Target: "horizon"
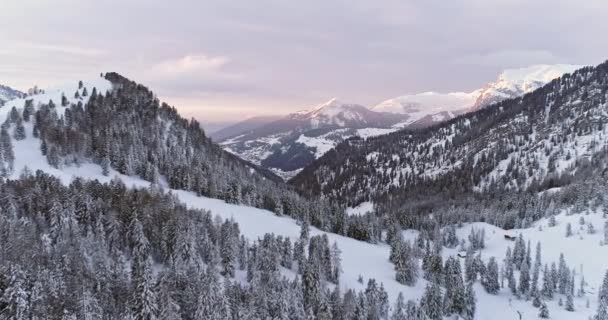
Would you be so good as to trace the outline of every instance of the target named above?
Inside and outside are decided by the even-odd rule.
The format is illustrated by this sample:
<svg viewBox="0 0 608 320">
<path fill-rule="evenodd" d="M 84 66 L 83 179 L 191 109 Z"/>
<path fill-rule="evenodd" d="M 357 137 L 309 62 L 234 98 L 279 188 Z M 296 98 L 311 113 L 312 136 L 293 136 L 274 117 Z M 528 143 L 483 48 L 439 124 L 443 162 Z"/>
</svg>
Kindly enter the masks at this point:
<svg viewBox="0 0 608 320">
<path fill-rule="evenodd" d="M 149 87 L 164 101 L 176 107 L 182 114 L 212 126 L 232 124 L 256 116 L 284 115 L 313 107 L 334 97 L 368 107 L 405 94 L 427 92 L 470 92 L 492 81 L 504 70 L 540 64 L 594 65 L 606 60 L 601 52 L 608 52 L 608 44 L 593 40 L 593 30 L 608 30 L 608 22 L 600 17 L 608 8 L 608 3 L 592 0 L 584 7 L 564 1 L 499 1 L 488 3 L 471 0 L 448 4 L 388 1 L 380 5 L 363 1 L 287 4 L 272 0 L 266 0 L 253 6 L 214 1 L 180 1 L 181 6 L 165 7 L 161 1 L 152 1 L 141 7 L 139 1 L 122 2 L 115 0 L 95 4 L 69 0 L 51 4 L 34 0 L 24 1 L 9 0 L 0 14 L 4 48 L 0 52 L 1 84 L 23 90 L 35 85 L 43 88 L 112 70 Z M 566 30 L 558 34 L 549 31 L 554 28 Z M 181 14 L 185 6 L 192 11 Z"/>
</svg>

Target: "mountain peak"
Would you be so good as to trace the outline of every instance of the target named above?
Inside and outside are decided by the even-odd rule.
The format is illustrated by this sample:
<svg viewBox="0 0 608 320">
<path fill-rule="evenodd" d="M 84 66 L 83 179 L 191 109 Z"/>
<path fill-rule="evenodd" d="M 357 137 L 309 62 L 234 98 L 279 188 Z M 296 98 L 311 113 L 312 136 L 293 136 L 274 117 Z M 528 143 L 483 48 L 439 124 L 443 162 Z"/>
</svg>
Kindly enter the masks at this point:
<svg viewBox="0 0 608 320">
<path fill-rule="evenodd" d="M 582 67 L 577 65 L 561 64 L 550 65 L 546 64 L 540 64 L 527 67 L 511 69 L 505 69 L 498 77 L 496 81 L 488 84 L 480 90 L 475 102 L 469 110 L 476 110 L 486 106 L 509 98 L 513 98 L 533 91 L 564 74 L 573 72 Z"/>
<path fill-rule="evenodd" d="M 409 122 L 413 121 L 422 117 L 443 112 L 451 112 L 456 113 L 468 110 L 474 110 L 502 100 L 519 96 L 534 90 L 566 73 L 570 73 L 581 67 L 577 65 L 563 64 L 541 64 L 522 68 L 506 69 L 499 74 L 496 81 L 491 82 L 480 88 L 471 92 L 454 92 L 444 93 L 432 91 L 405 95 L 384 101 L 372 108 L 373 111 L 406 114 L 411 116 Z"/>
<path fill-rule="evenodd" d="M 333 98 L 332 98 L 326 102 L 318 105 L 313 109 L 315 110 L 319 110 L 329 108 L 333 108 L 338 107 L 343 105 L 345 104 L 338 100 L 339 99 L 335 97 Z"/>
</svg>

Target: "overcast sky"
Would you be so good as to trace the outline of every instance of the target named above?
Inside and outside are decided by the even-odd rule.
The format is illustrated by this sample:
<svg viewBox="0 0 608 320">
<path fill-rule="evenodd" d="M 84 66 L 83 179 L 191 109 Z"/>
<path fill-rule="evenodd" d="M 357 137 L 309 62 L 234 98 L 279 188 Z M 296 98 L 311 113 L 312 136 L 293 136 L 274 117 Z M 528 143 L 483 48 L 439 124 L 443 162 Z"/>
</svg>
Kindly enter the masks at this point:
<svg viewBox="0 0 608 320">
<path fill-rule="evenodd" d="M 472 90 L 495 78 L 501 69 L 543 63 L 596 64 L 608 58 L 608 42 L 604 39 L 608 26 L 608 0 L 409 0 L 311 0 L 301 1 L 279 0 L 162 0 L 0 0 L 0 83 L 26 90 L 34 84 L 46 86 L 94 76 L 106 71 L 116 71 L 153 89 L 161 99 L 176 107 L 187 116 L 194 116 L 204 121 L 235 121 L 254 115 L 286 113 L 315 105 L 333 97 L 370 106 L 388 98 L 413 92 Z"/>
</svg>

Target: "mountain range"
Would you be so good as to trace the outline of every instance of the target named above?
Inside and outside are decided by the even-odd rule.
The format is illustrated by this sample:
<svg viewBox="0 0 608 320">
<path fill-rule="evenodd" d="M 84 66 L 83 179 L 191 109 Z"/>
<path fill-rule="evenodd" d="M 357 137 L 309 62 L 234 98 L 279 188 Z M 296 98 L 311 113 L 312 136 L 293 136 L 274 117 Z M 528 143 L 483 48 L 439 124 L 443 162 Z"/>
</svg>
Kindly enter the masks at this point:
<svg viewBox="0 0 608 320">
<path fill-rule="evenodd" d="M 599 319 L 608 313 L 608 276 L 604 276 L 608 254 L 608 182 L 608 62 L 564 75 L 527 94 L 505 100 L 428 127 L 411 128 L 367 138 L 353 137 L 330 149 L 306 167 L 287 185 L 254 164 L 226 152 L 209 138 L 197 121 L 185 119 L 145 86 L 112 72 L 8 101 L 0 109 L 0 176 L 0 318 L 5 319 L 402 319 L 533 319 L 538 317 L 565 320 Z M 367 111 L 332 100 L 308 112 L 297 113 L 292 120 L 321 131 L 323 126 L 368 125 L 361 117 Z M 374 134 L 358 127 L 357 133 Z"/>
<path fill-rule="evenodd" d="M 503 100 L 523 95 L 536 89 L 562 74 L 576 70 L 578 65 L 537 65 L 525 68 L 504 70 L 496 80 L 472 92 L 457 92 L 445 93 L 429 92 L 402 96 L 384 101 L 371 108 L 367 108 L 361 105 L 341 102 L 334 98 L 327 102 L 307 110 L 294 113 L 278 119 L 272 118 L 254 118 L 232 126 L 227 129 L 211 135 L 217 141 L 228 151 L 274 172 L 286 180 L 297 174 L 300 170 L 344 140 L 354 136 L 365 138 L 385 134 L 406 128 L 424 128 Z"/>
</svg>

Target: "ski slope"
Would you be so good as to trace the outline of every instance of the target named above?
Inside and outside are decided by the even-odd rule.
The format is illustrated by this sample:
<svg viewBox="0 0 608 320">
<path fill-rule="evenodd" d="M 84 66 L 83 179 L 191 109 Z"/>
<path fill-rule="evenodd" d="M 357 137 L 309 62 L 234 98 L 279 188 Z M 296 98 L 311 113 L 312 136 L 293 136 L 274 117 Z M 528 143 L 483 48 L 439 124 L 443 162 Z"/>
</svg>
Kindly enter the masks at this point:
<svg viewBox="0 0 608 320">
<path fill-rule="evenodd" d="M 557 216 L 558 226 L 549 229 L 547 220 L 538 221 L 529 229 L 505 231 L 497 227 L 482 223 L 465 224 L 457 230 L 458 239 L 466 239 L 471 228 L 484 228 L 486 232 L 486 248 L 482 252 L 483 259 L 487 261 L 493 255 L 501 265 L 506 249 L 514 243 L 504 240 L 504 234 L 516 235 L 521 234 L 535 246 L 537 242 L 541 242 L 543 263 L 558 262 L 560 252 L 564 254 L 569 266 L 577 269 L 576 283 L 580 282 L 581 271 L 589 284 L 587 297 L 575 297 L 576 312 L 568 312 L 557 304 L 557 299 L 547 302 L 553 319 L 586 319 L 595 312 L 597 301 L 596 289 L 608 267 L 608 246 L 600 246 L 605 218 L 598 212 L 583 213 L 585 220 L 594 224 L 597 233 L 592 235 L 580 230 L 578 222 L 581 215 L 568 215 L 564 212 Z M 368 279 L 373 278 L 382 283 L 388 294 L 392 305 L 400 291 L 406 299 L 419 300 L 427 283 L 421 277 L 413 287 L 404 286 L 395 281 L 393 265 L 388 261 L 389 247 L 384 244 L 371 244 L 327 232 L 330 242 L 336 242 L 342 252 L 342 274 L 339 282 L 343 289 L 350 288 L 363 291 Z M 214 214 L 226 219 L 232 218 L 238 223 L 242 234 L 251 241 L 270 233 L 291 237 L 294 241 L 299 237 L 300 227 L 293 219 L 277 216 L 268 211 L 240 205 L 228 204 L 220 200 L 200 197 L 189 191 L 166 189 L 191 208 L 210 210 Z M 139 188 L 149 187 L 150 183 L 134 176 L 126 176 L 112 170 L 109 176 L 103 176 L 101 167 L 92 163 L 68 166 L 58 169 L 49 166 L 40 149 L 40 140 L 32 136 L 32 122 L 25 122 L 27 138 L 20 141 L 13 140 L 15 156 L 15 169 L 10 178 L 16 179 L 26 166 L 32 171 L 41 170 L 57 177 L 67 184 L 76 177 L 108 182 L 114 177 L 119 177 L 128 187 Z M 488 295 L 478 282 L 475 286 L 478 301 L 476 319 L 518 319 L 518 312 L 522 313 L 522 319 L 537 319 L 538 310 L 531 305 L 531 301 L 519 300 L 512 296 L 508 288 L 502 288 L 497 296 Z M 70 98 L 77 89 L 77 82 L 73 87 L 67 86 L 39 96 L 28 97 L 36 102 L 47 102 L 52 98 L 61 114 L 64 108 L 60 106 L 62 91 Z M 112 84 L 102 79 L 85 83 L 90 93 L 94 85 L 99 93 L 110 89 Z M 6 118 L 12 106 L 23 109 L 24 99 L 18 99 L 9 102 L 0 109 L 0 119 Z M 566 239 L 565 227 L 568 222 L 572 223 L 575 235 Z M 414 240 L 417 231 L 408 230 L 404 232 L 406 239 Z M 458 249 L 444 249 L 444 257 L 457 254 Z M 311 227 L 312 236 L 326 233 Z M 590 308 L 585 307 L 589 298 Z M 359 277 L 363 278 L 363 283 L 358 282 Z"/>
</svg>

